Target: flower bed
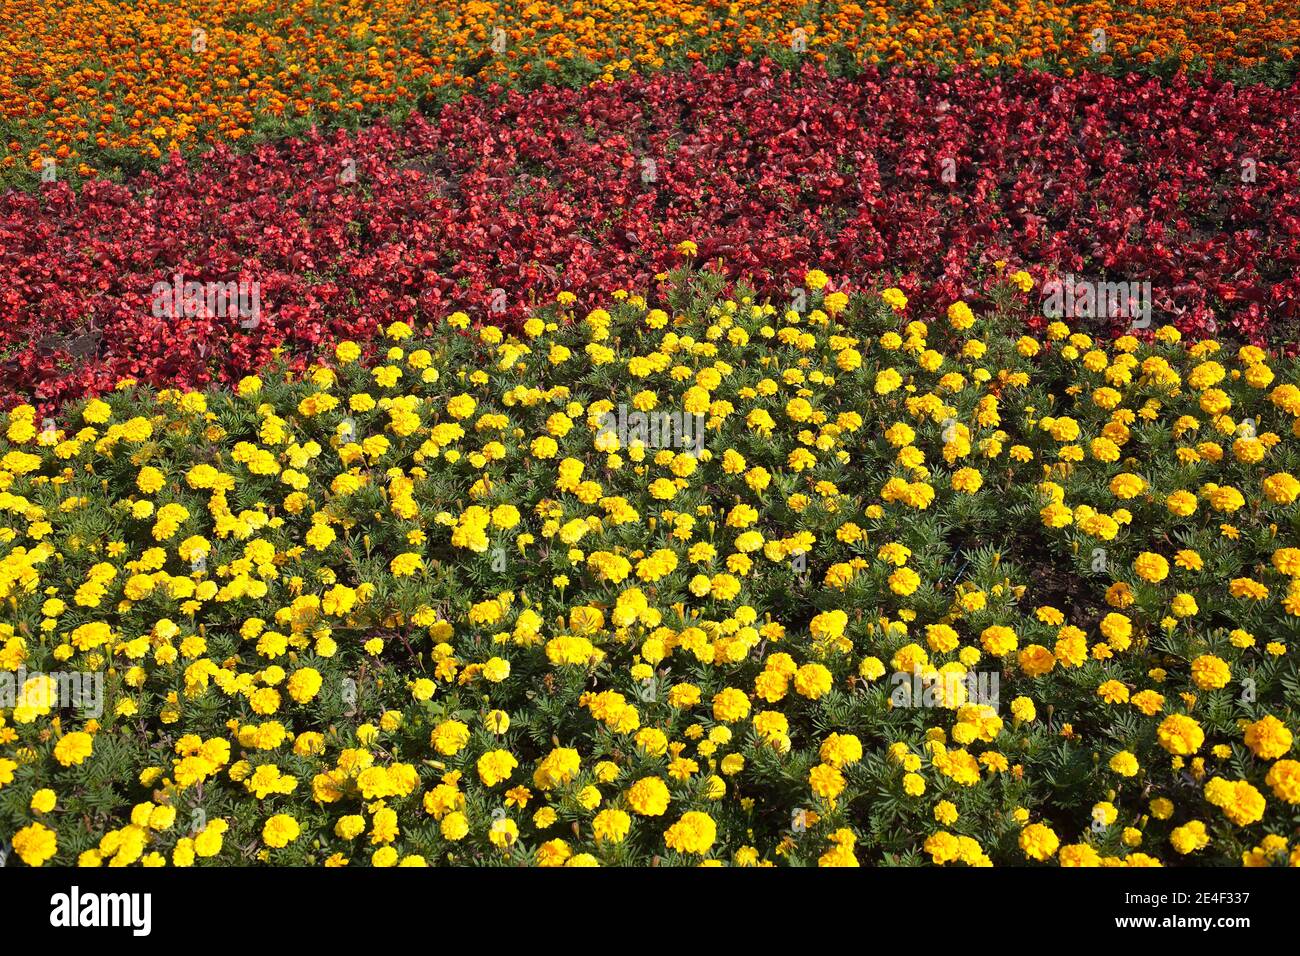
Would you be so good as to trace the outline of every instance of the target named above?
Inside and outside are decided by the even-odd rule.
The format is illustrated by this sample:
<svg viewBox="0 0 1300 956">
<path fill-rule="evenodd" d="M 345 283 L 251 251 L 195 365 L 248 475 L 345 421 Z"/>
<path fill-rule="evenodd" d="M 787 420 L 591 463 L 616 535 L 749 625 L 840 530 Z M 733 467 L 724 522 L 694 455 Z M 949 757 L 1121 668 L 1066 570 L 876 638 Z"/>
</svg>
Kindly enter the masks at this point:
<svg viewBox="0 0 1300 956">
<path fill-rule="evenodd" d="M 17 695 L 0 728 L 0 819 L 25 863 L 526 864 L 1110 864 L 1295 862 L 1300 773 L 1293 746 L 1300 549 L 1296 547 L 1300 366 L 1257 349 L 1183 340 L 1172 327 L 1102 343 L 1059 322 L 1023 336 L 1012 304 L 1033 281 L 1023 272 L 998 273 L 980 313 L 955 300 L 927 323 L 901 290 L 851 297 L 810 272 L 801 313 L 775 308 L 707 273 L 677 273 L 647 299 L 624 293 L 577 311 L 571 294 L 534 310 L 517 338 L 453 312 L 424 339 L 396 321 L 373 357 L 350 341 L 299 376 L 272 371 L 208 393 L 125 389 L 43 420 L 30 405 L 10 411 L 0 443 L 0 674 Z M 76 706 L 63 690 L 99 688 Z"/>
<path fill-rule="evenodd" d="M 0 131 L 7 148 L 0 156 L 0 183 L 32 185 L 45 159 L 55 159 L 65 175 L 90 176 L 155 162 L 173 150 L 281 136 L 315 121 L 350 126 L 365 118 L 405 114 L 420 101 L 453 97 L 486 81 L 518 86 L 546 81 L 575 84 L 706 62 L 715 64 L 771 51 L 792 63 L 804 59 L 841 65 L 977 64 L 989 68 L 1041 67 L 1071 72 L 1078 66 L 1162 71 L 1211 69 L 1236 77 L 1282 80 L 1293 75 L 1294 39 L 1300 30 L 1296 0 L 1227 5 L 1205 2 L 1148 4 L 1033 2 L 1005 5 L 979 0 L 878 4 L 807 4 L 799 0 L 741 0 L 727 3 L 636 0 L 527 4 L 475 2 L 447 5 L 387 0 L 356 6 L 224 0 L 172 0 L 164 5 L 74 0 L 0 0 Z"/>
<path fill-rule="evenodd" d="M 254 371 L 281 345 L 299 356 L 336 337 L 369 338 L 394 319 L 420 324 L 463 304 L 474 320 L 517 325 L 531 305 L 568 288 L 590 305 L 619 285 L 642 287 L 680 261 L 672 247 L 685 238 L 779 296 L 813 263 L 861 281 L 881 273 L 927 305 L 975 293 L 997 258 L 1028 267 L 1040 283 L 1053 272 L 1151 283 L 1154 317 L 1197 334 L 1230 325 L 1241 338 L 1293 340 L 1300 309 L 1300 169 L 1289 139 L 1300 112 L 1300 92 L 1087 76 L 1068 80 L 1027 72 L 1002 81 L 970 73 L 834 79 L 815 69 L 796 75 L 769 67 L 743 66 L 721 72 L 631 79 L 582 91 L 554 89 L 450 105 L 435 120 L 290 141 L 246 155 L 219 154 L 142 177 L 130 188 L 101 183 L 0 199 L 0 356 L 4 390 L 48 403 L 113 386 L 122 375 L 199 386 Z M 255 328 L 228 314 L 157 315 L 157 288 L 193 281 L 259 283 L 262 318 Z"/>
</svg>

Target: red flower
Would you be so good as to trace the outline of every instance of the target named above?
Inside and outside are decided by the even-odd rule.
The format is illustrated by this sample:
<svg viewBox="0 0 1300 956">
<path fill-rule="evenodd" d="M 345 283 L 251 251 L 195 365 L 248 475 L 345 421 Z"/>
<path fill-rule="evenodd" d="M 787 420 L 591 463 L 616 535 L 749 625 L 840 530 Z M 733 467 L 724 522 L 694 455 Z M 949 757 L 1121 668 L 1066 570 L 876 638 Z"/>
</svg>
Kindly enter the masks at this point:
<svg viewBox="0 0 1300 956">
<path fill-rule="evenodd" d="M 340 337 L 369 338 L 396 318 L 417 324 L 461 308 L 481 322 L 518 323 L 535 302 L 568 288 L 589 304 L 617 287 L 645 287 L 677 263 L 676 242 L 693 239 L 701 262 L 715 258 L 782 300 L 810 264 L 855 285 L 884 278 L 916 299 L 917 315 L 980 287 L 996 258 L 1027 269 L 1040 281 L 1060 271 L 1097 279 L 1150 281 L 1157 323 L 1173 320 L 1191 334 L 1231 326 L 1244 338 L 1294 341 L 1300 291 L 1300 164 L 1289 142 L 1300 122 L 1300 85 L 1285 89 L 1090 75 L 1068 79 L 1029 71 L 998 79 L 967 70 L 832 78 L 811 66 L 793 74 L 763 65 L 632 78 L 583 90 L 550 88 L 467 99 L 396 130 L 382 125 L 353 134 L 316 132 L 241 155 L 221 148 L 190 167 L 178 160 L 125 186 L 94 181 L 76 195 L 65 185 L 0 198 L 0 398 L 28 397 L 47 403 L 111 387 L 120 376 L 194 385 L 246 375 L 283 344 L 301 361 L 314 347 Z M 257 282 L 262 314 L 253 328 L 218 304 L 182 317 L 154 316 L 153 289 L 178 277 L 202 283 Z M 357 181 L 339 181 L 351 159 Z"/>
</svg>

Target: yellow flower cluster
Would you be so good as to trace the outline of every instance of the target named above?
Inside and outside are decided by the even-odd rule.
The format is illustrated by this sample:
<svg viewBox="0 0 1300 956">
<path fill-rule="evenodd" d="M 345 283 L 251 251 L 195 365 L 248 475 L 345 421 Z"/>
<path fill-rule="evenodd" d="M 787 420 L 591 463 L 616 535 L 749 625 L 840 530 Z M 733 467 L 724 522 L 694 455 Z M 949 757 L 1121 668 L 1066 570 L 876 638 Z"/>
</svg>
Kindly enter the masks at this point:
<svg viewBox="0 0 1300 956">
<path fill-rule="evenodd" d="M 0 818 L 22 862 L 153 866 L 244 861 L 237 846 L 267 863 L 409 865 L 511 861 L 539 865 L 960 863 L 1143 866 L 1184 859 L 1257 865 L 1300 863 L 1290 830 L 1300 795 L 1294 714 L 1283 702 L 1298 673 L 1290 644 L 1300 625 L 1300 543 L 1295 540 L 1300 429 L 1300 365 L 1253 348 L 1182 340 L 1173 328 L 1105 341 L 1055 322 L 1039 337 L 1021 334 L 1013 314 L 957 302 L 932 322 L 913 315 L 899 290 L 849 294 L 824 273 L 809 273 L 806 312 L 782 311 L 711 274 L 680 272 L 655 306 L 630 292 L 583 316 L 564 295 L 511 334 L 454 315 L 423 340 L 398 322 L 377 355 L 346 341 L 304 374 L 271 369 L 229 391 L 147 393 L 131 387 L 69 408 L 44 428 L 20 405 L 0 425 Z M 1030 290 L 1016 273 L 995 298 L 1012 309 Z"/>
</svg>

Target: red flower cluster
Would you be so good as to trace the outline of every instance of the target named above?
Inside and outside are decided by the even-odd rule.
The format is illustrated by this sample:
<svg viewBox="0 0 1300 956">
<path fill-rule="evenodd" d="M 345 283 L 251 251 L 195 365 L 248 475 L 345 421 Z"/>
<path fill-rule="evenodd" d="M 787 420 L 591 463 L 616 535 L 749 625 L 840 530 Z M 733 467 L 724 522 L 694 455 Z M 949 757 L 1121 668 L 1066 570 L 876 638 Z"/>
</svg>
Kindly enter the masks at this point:
<svg viewBox="0 0 1300 956">
<path fill-rule="evenodd" d="M 1055 273 L 1151 283 L 1155 323 L 1172 320 L 1191 332 L 1212 331 L 1215 316 L 1252 340 L 1289 329 L 1300 314 L 1300 162 L 1291 146 L 1300 121 L 1300 84 L 1286 89 L 1091 75 L 1070 78 L 1027 72 L 1000 79 L 968 71 L 835 79 L 811 67 L 797 73 L 743 64 L 723 72 L 638 77 L 582 90 L 552 88 L 467 99 L 405 126 L 293 139 L 243 155 L 218 150 L 191 168 L 178 160 L 126 187 L 95 181 L 76 194 L 63 185 L 0 199 L 0 395 L 50 401 L 109 387 L 121 376 L 198 385 L 255 370 L 278 345 L 303 355 L 326 338 L 366 338 L 395 318 L 415 323 L 461 308 L 478 320 L 509 324 L 564 288 L 590 301 L 617 287 L 642 287 L 680 260 L 672 247 L 685 238 L 774 294 L 783 294 L 810 265 L 868 283 L 885 277 L 911 295 L 956 299 L 998 258 L 1029 269 L 1040 282 Z M 257 290 L 261 314 L 249 318 L 210 289 L 239 283 Z M 192 281 L 209 290 L 190 301 L 167 290 Z"/>
</svg>

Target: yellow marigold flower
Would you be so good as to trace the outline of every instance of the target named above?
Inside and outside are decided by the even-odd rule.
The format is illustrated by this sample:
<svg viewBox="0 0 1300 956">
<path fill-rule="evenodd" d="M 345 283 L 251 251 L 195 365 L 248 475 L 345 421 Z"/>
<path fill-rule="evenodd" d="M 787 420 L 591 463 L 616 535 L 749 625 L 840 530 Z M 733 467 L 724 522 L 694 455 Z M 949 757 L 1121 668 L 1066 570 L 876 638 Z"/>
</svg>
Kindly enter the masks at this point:
<svg viewBox="0 0 1300 956">
<path fill-rule="evenodd" d="M 57 851 L 57 839 L 55 831 L 36 821 L 13 834 L 12 843 L 13 849 L 26 866 L 40 867 L 54 856 Z"/>
<path fill-rule="evenodd" d="M 1046 861 L 1054 856 L 1059 846 L 1059 839 L 1052 829 L 1045 824 L 1035 823 L 1023 828 L 1019 840 L 1019 845 L 1027 858 L 1036 861 Z"/>
<path fill-rule="evenodd" d="M 1171 844 L 1178 853 L 1185 855 L 1201 850 L 1209 844 L 1209 837 L 1204 823 L 1198 820 L 1194 820 L 1174 829 L 1171 833 L 1170 838 Z"/>
<path fill-rule="evenodd" d="M 1206 800 L 1221 809 L 1228 818 L 1237 826 L 1246 826 L 1261 820 L 1267 805 L 1265 799 L 1255 787 L 1246 781 L 1228 781 L 1221 777 L 1215 776 L 1207 783 L 1204 790 Z"/>
<path fill-rule="evenodd" d="M 1134 570 L 1137 575 L 1144 580 L 1151 583 L 1157 583 L 1165 579 L 1169 572 L 1169 563 L 1163 556 L 1150 552 L 1141 552 L 1134 562 Z"/>
<path fill-rule="evenodd" d="M 55 759 L 64 767 L 81 765 L 93 752 L 93 739 L 90 734 L 83 732 L 74 732 L 66 734 L 60 738 L 54 749 Z"/>
<path fill-rule="evenodd" d="M 1176 756 L 1186 756 L 1196 753 L 1204 743 L 1205 737 L 1200 725 L 1192 718 L 1184 715 L 1176 714 L 1167 717 L 1157 728 L 1157 740 L 1166 751 Z"/>
<path fill-rule="evenodd" d="M 665 842 L 670 849 L 680 853 L 702 854 L 707 853 L 715 841 L 717 835 L 716 824 L 709 815 L 698 811 L 688 811 L 665 832 Z"/>
<path fill-rule="evenodd" d="M 262 834 L 263 842 L 274 848 L 281 848 L 296 840 L 301 831 L 298 823 L 293 817 L 286 814 L 276 814 L 267 819 L 263 827 Z"/>
<path fill-rule="evenodd" d="M 1130 752 L 1124 749 L 1112 756 L 1108 764 L 1109 768 L 1114 772 L 1124 777 L 1130 777 L 1135 776 L 1139 768 L 1138 759 Z"/>
<path fill-rule="evenodd" d="M 886 289 L 881 293 L 881 297 L 885 304 L 896 312 L 901 312 L 906 309 L 908 302 L 906 295 L 898 288 L 891 287 Z"/>
<path fill-rule="evenodd" d="M 1227 685 L 1231 678 L 1231 671 L 1228 663 L 1213 655 L 1201 655 L 1192 661 L 1191 670 L 1193 680 L 1200 689 L 1207 690 L 1219 689 Z"/>
<path fill-rule="evenodd" d="M 638 780 L 626 791 L 625 797 L 632 810 L 642 816 L 660 816 L 666 811 L 670 799 L 667 787 L 660 777 L 646 777 Z"/>
<path fill-rule="evenodd" d="M 1300 803 L 1300 761 L 1286 759 L 1275 762 L 1266 776 L 1265 781 L 1277 798 L 1293 805 Z"/>
<path fill-rule="evenodd" d="M 816 269 L 810 269 L 805 273 L 804 280 L 805 286 L 812 291 L 819 291 L 827 285 L 829 281 L 829 277 L 823 271 Z"/>
<path fill-rule="evenodd" d="M 974 324 L 975 318 L 973 313 L 966 303 L 960 301 L 948 306 L 947 317 L 951 326 L 958 331 L 963 331 L 968 329 Z"/>
<path fill-rule="evenodd" d="M 1289 753 L 1293 743 L 1293 735 L 1286 725 L 1272 715 L 1266 715 L 1259 720 L 1245 725 L 1244 742 L 1255 756 L 1262 759 L 1275 759 Z"/>
</svg>

